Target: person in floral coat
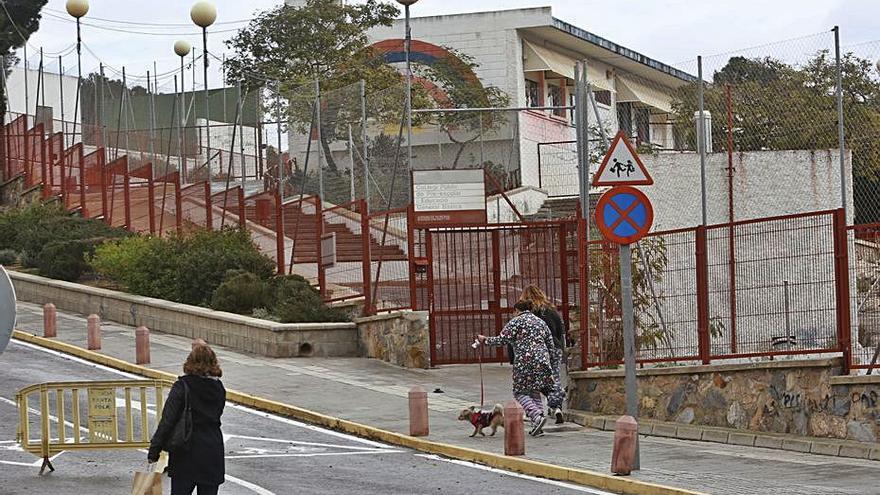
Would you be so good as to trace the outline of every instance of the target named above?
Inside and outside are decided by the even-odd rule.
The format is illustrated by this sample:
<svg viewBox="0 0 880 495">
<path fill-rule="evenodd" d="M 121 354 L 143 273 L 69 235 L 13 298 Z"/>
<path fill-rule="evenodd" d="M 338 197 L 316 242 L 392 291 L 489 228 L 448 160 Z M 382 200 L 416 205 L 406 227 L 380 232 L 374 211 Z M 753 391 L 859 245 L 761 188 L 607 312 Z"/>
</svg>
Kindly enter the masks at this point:
<svg viewBox="0 0 880 495">
<path fill-rule="evenodd" d="M 554 376 L 554 370 L 558 364 L 553 361 L 553 355 L 549 350 L 555 348 L 548 325 L 532 313 L 532 302 L 523 300 L 516 303 L 515 307 L 517 314 L 507 323 L 498 336 L 492 337 L 478 335 L 477 340 L 485 345 L 498 346 L 512 345 L 515 357 L 512 376 L 514 398 L 520 403 L 532 424 L 531 436 L 543 436 L 543 427 L 546 423 L 541 395 L 546 395 L 551 406 L 555 402 L 561 403 L 563 395 Z"/>
</svg>

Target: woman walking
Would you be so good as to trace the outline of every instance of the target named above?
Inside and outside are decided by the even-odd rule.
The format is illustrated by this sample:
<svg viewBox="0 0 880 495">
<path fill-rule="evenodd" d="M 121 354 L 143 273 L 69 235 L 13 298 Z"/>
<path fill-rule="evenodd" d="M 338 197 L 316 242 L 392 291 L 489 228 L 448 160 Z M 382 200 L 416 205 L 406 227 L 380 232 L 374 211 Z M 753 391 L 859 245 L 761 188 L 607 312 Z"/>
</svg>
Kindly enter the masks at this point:
<svg viewBox="0 0 880 495">
<path fill-rule="evenodd" d="M 171 478 L 171 495 L 189 495 L 197 488 L 197 495 L 215 495 L 225 478 L 224 445 L 220 420 L 225 404 L 225 389 L 220 379 L 222 373 L 213 350 L 208 345 L 194 345 L 183 367 L 184 375 L 179 378 L 170 391 L 163 410 L 161 419 L 152 438 L 147 462 L 157 462 L 161 450 L 169 451 L 168 473 Z M 188 439 L 178 438 L 184 430 L 177 423 L 186 420 L 187 408 L 191 417 Z"/>
<path fill-rule="evenodd" d="M 561 375 L 560 370 L 563 363 L 564 351 L 566 347 L 566 331 L 561 317 L 543 291 L 535 285 L 529 285 L 522 293 L 520 300 L 528 301 L 532 303 L 534 314 L 547 324 L 553 338 L 553 346 L 549 349 L 552 359 L 556 364 L 553 371 L 557 386 L 558 392 L 552 399 L 548 396 L 548 414 L 555 417 L 557 425 L 564 422 L 564 416 L 562 412 L 562 406 L 565 396 L 565 392 L 561 382 Z"/>
<path fill-rule="evenodd" d="M 530 436 L 542 436 L 546 418 L 543 411 L 541 393 L 556 400 L 559 392 L 553 374 L 554 364 L 549 350 L 553 345 L 550 332 L 546 324 L 532 313 L 532 304 L 528 301 L 519 301 L 515 305 L 516 314 L 496 337 L 477 336 L 478 341 L 486 345 L 494 346 L 513 345 L 515 354 L 513 369 L 513 395 L 523 408 L 532 425 Z"/>
</svg>

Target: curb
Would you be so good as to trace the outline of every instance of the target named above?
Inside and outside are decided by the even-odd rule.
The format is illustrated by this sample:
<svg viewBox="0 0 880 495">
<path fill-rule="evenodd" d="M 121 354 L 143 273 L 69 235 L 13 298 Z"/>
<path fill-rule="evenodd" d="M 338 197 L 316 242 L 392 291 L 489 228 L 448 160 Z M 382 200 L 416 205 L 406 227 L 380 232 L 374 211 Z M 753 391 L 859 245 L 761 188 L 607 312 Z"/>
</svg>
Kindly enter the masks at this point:
<svg viewBox="0 0 880 495">
<path fill-rule="evenodd" d="M 360 437 L 409 448 L 418 451 L 476 463 L 491 467 L 554 480 L 573 483 L 627 495 L 704 495 L 699 492 L 588 471 L 564 467 L 521 458 L 509 457 L 443 443 L 434 442 L 341 419 L 286 404 L 227 389 L 227 400 L 237 404 L 321 426 Z M 17 330 L 12 333 L 14 339 L 57 351 L 112 368 L 150 378 L 176 380 L 177 376 L 170 373 L 151 369 L 62 342 L 48 339 Z"/>
<path fill-rule="evenodd" d="M 691 425 L 643 419 L 639 421 L 639 434 L 687 440 L 756 447 L 838 457 L 876 460 L 880 460 L 880 444 L 828 438 L 807 437 L 789 434 L 773 433 L 698 425 Z M 592 414 L 581 411 L 567 411 L 566 416 L 569 421 L 600 430 L 613 431 L 618 417 Z"/>
</svg>

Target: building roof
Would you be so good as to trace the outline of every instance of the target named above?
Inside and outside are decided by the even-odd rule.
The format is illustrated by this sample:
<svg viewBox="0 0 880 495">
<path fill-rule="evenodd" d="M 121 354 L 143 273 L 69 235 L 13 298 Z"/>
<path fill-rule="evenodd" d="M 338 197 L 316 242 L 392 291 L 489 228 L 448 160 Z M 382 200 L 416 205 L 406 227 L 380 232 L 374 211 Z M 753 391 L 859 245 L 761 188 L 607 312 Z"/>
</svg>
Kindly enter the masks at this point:
<svg viewBox="0 0 880 495">
<path fill-rule="evenodd" d="M 633 50 L 622 46 L 557 18 L 552 17 L 552 26 L 557 29 L 565 32 L 579 39 L 615 53 L 615 54 L 635 62 L 639 63 L 687 82 L 695 81 L 696 77 L 685 72 L 651 58 Z"/>
</svg>

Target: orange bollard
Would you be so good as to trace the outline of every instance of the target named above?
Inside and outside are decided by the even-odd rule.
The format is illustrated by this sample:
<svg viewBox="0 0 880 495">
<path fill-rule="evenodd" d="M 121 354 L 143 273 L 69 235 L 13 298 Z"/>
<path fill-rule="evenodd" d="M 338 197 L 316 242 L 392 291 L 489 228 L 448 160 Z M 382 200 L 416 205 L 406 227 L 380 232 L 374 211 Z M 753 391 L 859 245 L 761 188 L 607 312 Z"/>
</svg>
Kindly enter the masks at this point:
<svg viewBox="0 0 880 495">
<path fill-rule="evenodd" d="M 57 337 L 57 313 L 55 305 L 51 303 L 46 303 L 43 308 L 43 314 L 44 336 L 46 338 L 53 338 Z"/>
<path fill-rule="evenodd" d="M 143 326 L 141 326 L 136 328 L 135 332 L 136 348 L 136 364 L 140 365 L 142 364 L 150 364 L 150 333 L 149 329 Z"/>
<path fill-rule="evenodd" d="M 101 341 L 100 318 L 98 315 L 92 314 L 87 317 L 87 346 L 88 350 L 101 350 Z"/>
<path fill-rule="evenodd" d="M 427 393 L 422 387 L 417 385 L 412 388 L 408 394 L 409 404 L 410 436 L 429 436 L 429 422 L 427 402 Z"/>
<path fill-rule="evenodd" d="M 520 456 L 525 454 L 524 425 L 524 412 L 520 404 L 515 400 L 511 400 L 504 405 L 504 433 L 505 455 L 512 456 Z"/>
<path fill-rule="evenodd" d="M 611 471 L 618 475 L 629 475 L 632 470 L 636 469 L 636 452 L 638 437 L 638 425 L 636 420 L 631 416 L 625 415 L 616 420 L 612 454 Z"/>
</svg>

